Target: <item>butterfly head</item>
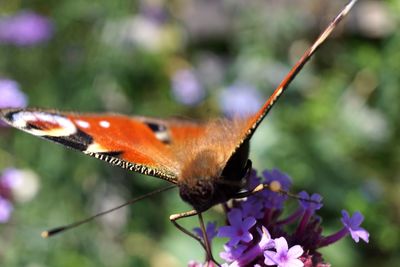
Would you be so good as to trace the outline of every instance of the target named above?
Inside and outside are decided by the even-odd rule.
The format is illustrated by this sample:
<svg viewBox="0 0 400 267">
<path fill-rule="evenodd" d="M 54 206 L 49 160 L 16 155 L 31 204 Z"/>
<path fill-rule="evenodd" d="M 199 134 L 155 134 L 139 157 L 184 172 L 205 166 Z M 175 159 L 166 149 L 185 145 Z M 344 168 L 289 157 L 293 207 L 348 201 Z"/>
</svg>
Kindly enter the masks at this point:
<svg viewBox="0 0 400 267">
<path fill-rule="evenodd" d="M 186 202 L 192 205 L 194 209 L 201 212 L 207 210 L 211 207 L 217 204 L 225 202 L 234 197 L 238 192 L 242 190 L 245 184 L 247 184 L 247 175 L 242 175 L 240 180 L 236 181 L 231 179 L 227 179 L 228 177 L 221 176 L 216 178 L 204 178 L 192 179 L 195 181 L 183 182 L 179 183 L 179 192 L 182 199 Z"/>
<path fill-rule="evenodd" d="M 206 210 L 213 205 L 214 200 L 215 185 L 213 181 L 209 179 L 197 179 L 195 183 L 181 183 L 179 187 L 179 192 L 182 199 L 193 206 L 195 210 L 202 211 Z"/>
<path fill-rule="evenodd" d="M 187 171 L 183 172 L 183 177 L 179 180 L 178 184 L 180 191 L 180 195 L 183 200 L 190 204 L 198 211 L 204 211 L 217 204 L 225 202 L 234 197 L 247 183 L 247 174 L 252 167 L 248 158 L 248 153 L 249 147 L 247 141 L 226 161 L 222 164 L 212 149 L 197 154 L 195 158 L 191 160 Z"/>
</svg>

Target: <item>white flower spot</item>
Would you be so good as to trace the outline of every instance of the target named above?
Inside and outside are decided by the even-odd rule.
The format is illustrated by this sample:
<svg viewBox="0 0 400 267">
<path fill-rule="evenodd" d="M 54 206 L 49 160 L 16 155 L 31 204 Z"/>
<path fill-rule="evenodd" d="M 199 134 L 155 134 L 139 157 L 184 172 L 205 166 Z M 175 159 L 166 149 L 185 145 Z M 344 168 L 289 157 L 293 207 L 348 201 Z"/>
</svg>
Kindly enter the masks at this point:
<svg viewBox="0 0 400 267">
<path fill-rule="evenodd" d="M 82 128 L 85 128 L 86 129 L 90 127 L 90 125 L 87 121 L 79 120 L 75 120 L 75 123 Z"/>
<path fill-rule="evenodd" d="M 99 122 L 99 125 L 104 128 L 109 128 L 110 127 L 110 123 L 107 121 L 102 120 L 102 121 Z"/>
</svg>

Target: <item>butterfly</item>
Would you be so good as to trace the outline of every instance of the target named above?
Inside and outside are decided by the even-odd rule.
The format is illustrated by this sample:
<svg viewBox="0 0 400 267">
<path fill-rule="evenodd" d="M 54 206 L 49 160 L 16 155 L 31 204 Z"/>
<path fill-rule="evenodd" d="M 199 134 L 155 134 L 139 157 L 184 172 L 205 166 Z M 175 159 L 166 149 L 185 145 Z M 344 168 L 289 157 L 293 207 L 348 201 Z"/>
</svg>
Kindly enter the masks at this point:
<svg viewBox="0 0 400 267">
<path fill-rule="evenodd" d="M 353 0 L 343 9 L 322 33 L 291 70 L 256 114 L 245 117 L 221 118 L 201 123 L 176 119 L 162 119 L 137 116 L 128 116 L 117 114 L 86 114 L 62 112 L 52 110 L 32 109 L 0 109 L 0 118 L 11 126 L 31 134 L 63 145 L 122 168 L 163 179 L 178 187 L 181 198 L 193 207 L 192 211 L 174 215 L 170 218 L 179 229 L 192 236 L 194 235 L 176 223 L 177 219 L 194 215 L 199 215 L 213 206 L 241 196 L 246 184 L 251 165 L 249 158 L 250 140 L 257 128 L 297 74 L 343 18 L 349 11 L 356 1 Z"/>
</svg>

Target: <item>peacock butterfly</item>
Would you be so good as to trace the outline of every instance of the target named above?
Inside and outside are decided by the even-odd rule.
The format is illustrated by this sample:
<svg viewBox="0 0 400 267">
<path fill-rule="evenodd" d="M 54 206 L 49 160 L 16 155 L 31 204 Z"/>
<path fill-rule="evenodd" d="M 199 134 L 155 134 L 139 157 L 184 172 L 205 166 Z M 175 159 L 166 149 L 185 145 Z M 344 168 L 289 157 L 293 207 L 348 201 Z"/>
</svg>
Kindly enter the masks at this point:
<svg viewBox="0 0 400 267">
<path fill-rule="evenodd" d="M 179 229 L 190 235 L 190 233 L 175 222 L 177 219 L 202 213 L 215 205 L 240 196 L 246 183 L 247 175 L 251 166 L 249 159 L 249 151 L 250 139 L 262 121 L 291 82 L 310 58 L 357 1 L 351 0 L 322 33 L 291 70 L 258 112 L 248 117 L 223 118 L 215 119 L 202 123 L 173 119 L 166 120 L 137 116 L 131 117 L 115 114 L 91 114 L 65 113 L 51 110 L 31 109 L 0 109 L 0 118 L 11 126 L 32 134 L 80 151 L 88 155 L 126 169 L 163 179 L 178 187 L 181 198 L 195 208 L 189 212 L 173 215 L 170 218 Z"/>
</svg>

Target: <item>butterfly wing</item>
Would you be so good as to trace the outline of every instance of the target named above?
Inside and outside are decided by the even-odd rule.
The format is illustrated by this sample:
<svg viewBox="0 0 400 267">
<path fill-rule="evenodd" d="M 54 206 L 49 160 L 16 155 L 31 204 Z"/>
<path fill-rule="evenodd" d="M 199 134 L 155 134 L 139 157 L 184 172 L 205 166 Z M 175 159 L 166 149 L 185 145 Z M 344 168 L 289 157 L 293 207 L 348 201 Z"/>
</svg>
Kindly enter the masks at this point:
<svg viewBox="0 0 400 267">
<path fill-rule="evenodd" d="M 317 50 L 325 41 L 329 36 L 342 19 L 346 16 L 354 5 L 356 1 L 354 0 L 348 3 L 341 11 L 331 22 L 308 49 L 305 52 L 302 56 L 292 68 L 288 74 L 284 78 L 278 86 L 257 113 L 247 119 L 245 130 L 238 144 L 232 154 L 232 155 L 240 148 L 242 144 L 249 140 L 259 125 L 263 120 L 294 79 L 304 66 L 310 59 Z"/>
<path fill-rule="evenodd" d="M 158 177 L 176 183 L 179 165 L 171 149 L 171 144 L 175 142 L 179 143 L 185 139 L 200 136 L 204 133 L 203 126 L 195 123 L 172 120 L 168 121 L 143 117 L 131 117 L 114 114 L 107 114 L 103 115 L 91 114 L 60 113 L 55 111 L 50 111 L 30 109 L 2 109 L 0 113 L 0 118 L 12 126 L 34 135 L 50 140 L 121 167 L 148 175 Z"/>
</svg>

